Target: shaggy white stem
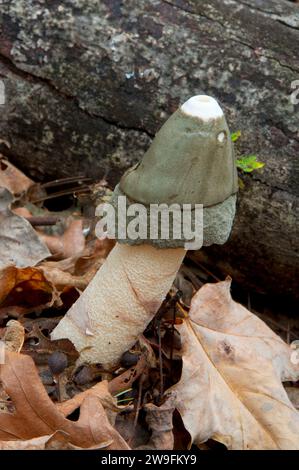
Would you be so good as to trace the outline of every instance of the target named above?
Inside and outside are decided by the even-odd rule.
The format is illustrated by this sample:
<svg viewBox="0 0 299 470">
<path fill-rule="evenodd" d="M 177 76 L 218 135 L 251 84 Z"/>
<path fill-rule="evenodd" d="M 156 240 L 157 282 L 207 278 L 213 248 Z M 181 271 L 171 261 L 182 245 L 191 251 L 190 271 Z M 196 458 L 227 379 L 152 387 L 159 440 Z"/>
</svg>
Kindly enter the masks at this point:
<svg viewBox="0 0 299 470">
<path fill-rule="evenodd" d="M 52 340 L 67 338 L 72 342 L 80 354 L 80 362 L 100 363 L 106 366 L 110 366 L 116 363 L 124 352 L 132 346 L 156 313 L 170 288 L 186 252 L 183 248 L 163 249 L 158 249 L 149 245 L 133 246 L 117 244 L 91 282 L 52 333 Z"/>
</svg>

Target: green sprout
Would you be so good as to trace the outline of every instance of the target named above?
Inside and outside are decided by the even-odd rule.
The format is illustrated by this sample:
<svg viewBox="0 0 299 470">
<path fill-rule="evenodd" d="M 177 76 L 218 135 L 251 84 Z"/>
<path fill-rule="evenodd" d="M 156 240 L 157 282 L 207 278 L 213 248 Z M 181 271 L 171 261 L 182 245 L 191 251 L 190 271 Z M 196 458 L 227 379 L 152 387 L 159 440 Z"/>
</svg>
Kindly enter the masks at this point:
<svg viewBox="0 0 299 470">
<path fill-rule="evenodd" d="M 238 140 L 239 138 L 240 136 L 241 138 L 241 131 L 239 130 L 231 134 L 231 138 L 232 142 L 234 142 Z"/>
<path fill-rule="evenodd" d="M 265 163 L 261 162 L 257 160 L 257 156 L 253 154 L 254 155 L 242 155 L 240 158 L 236 159 L 236 164 L 238 169 L 239 169 L 245 173 L 250 173 L 255 170 L 265 167 Z M 236 142 L 241 136 L 241 131 L 239 130 L 231 134 L 231 138 L 232 142 Z"/>
<path fill-rule="evenodd" d="M 123 395 L 129 392 L 130 391 L 132 391 L 132 388 L 127 388 L 129 389 L 126 389 L 122 391 L 118 392 L 119 393 L 112 395 L 116 398 L 118 398 Z"/>
<path fill-rule="evenodd" d="M 243 156 L 236 160 L 236 164 L 239 169 L 246 173 L 249 173 L 257 169 L 264 167 L 265 163 L 257 161 L 257 156 L 255 155 L 249 155 L 247 156 Z"/>
<path fill-rule="evenodd" d="M 134 398 L 132 397 L 128 397 L 120 399 L 118 399 L 127 393 L 133 390 L 131 389 L 133 388 L 129 388 L 127 389 L 122 391 L 114 395 L 113 395 L 116 399 L 117 397 L 117 403 L 118 405 L 122 403 L 126 404 L 127 403 L 131 402 Z"/>
</svg>

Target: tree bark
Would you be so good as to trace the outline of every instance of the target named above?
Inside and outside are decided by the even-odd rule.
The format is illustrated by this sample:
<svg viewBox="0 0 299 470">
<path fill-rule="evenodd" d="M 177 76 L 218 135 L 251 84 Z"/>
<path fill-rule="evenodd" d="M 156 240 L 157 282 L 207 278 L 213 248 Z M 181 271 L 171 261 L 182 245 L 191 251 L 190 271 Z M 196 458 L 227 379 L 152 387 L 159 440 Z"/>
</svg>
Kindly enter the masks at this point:
<svg viewBox="0 0 299 470">
<path fill-rule="evenodd" d="M 209 264 L 215 262 L 224 272 L 232 274 L 235 279 L 261 291 L 299 296 L 297 289 L 299 265 L 298 243 L 299 160 L 298 105 L 291 103 L 292 81 L 299 79 L 299 6 L 282 0 L 64 0 L 3 0 L 0 5 L 0 77 L 5 87 L 5 105 L 0 105 L 0 151 L 32 177 L 41 180 L 80 174 L 99 178 L 105 175 L 112 184 L 116 183 L 124 170 L 140 159 L 159 127 L 179 104 L 195 94 L 210 94 L 219 100 L 226 113 L 232 131 L 242 130 L 242 137 L 237 144 L 238 154 L 256 154 L 266 165 L 263 170 L 244 177 L 245 187 L 240 192 L 237 220 L 230 241 L 223 247 L 214 246 L 197 254 Z"/>
</svg>

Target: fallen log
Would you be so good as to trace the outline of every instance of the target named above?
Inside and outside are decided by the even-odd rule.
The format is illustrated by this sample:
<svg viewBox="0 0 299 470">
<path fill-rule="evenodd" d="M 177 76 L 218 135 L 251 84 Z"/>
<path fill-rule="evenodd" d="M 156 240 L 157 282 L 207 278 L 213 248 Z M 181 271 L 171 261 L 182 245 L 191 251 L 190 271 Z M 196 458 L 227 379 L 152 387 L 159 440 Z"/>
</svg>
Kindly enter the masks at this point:
<svg viewBox="0 0 299 470">
<path fill-rule="evenodd" d="M 244 186 L 240 193 L 237 219 L 230 242 L 223 247 L 208 247 L 200 257 L 206 264 L 216 263 L 220 270 L 232 275 L 234 279 L 261 291 L 298 297 L 299 245 L 298 234 L 299 168 L 298 95 L 292 84 L 299 76 L 298 42 L 299 38 L 299 6 L 284 0 L 126 0 L 86 0 L 46 1 L 42 3 L 36 0 L 12 0 L 0 3 L 0 78 L 4 101 L 0 106 L 0 151 L 33 178 L 43 181 L 58 177 L 82 175 L 100 178 L 105 175 L 111 184 L 116 183 L 124 170 L 140 159 L 161 124 L 181 103 L 194 94 L 214 95 L 224 108 L 231 130 L 241 130 L 242 138 L 237 144 L 237 154 L 255 154 L 266 164 L 264 169 L 243 178 Z"/>
</svg>

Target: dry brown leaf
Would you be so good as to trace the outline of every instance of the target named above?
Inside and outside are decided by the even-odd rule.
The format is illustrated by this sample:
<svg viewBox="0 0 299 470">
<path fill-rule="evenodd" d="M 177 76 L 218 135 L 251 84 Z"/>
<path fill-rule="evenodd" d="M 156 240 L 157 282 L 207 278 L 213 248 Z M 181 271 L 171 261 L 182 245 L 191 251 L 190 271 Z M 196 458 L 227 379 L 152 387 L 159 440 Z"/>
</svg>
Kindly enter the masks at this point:
<svg viewBox="0 0 299 470">
<path fill-rule="evenodd" d="M 51 438 L 53 436 L 40 436 L 42 437 L 34 438 L 29 440 L 17 441 L 0 441 L 0 450 L 45 450 L 48 442 Z"/>
<path fill-rule="evenodd" d="M 91 272 L 90 271 L 86 273 L 82 276 L 77 276 L 73 275 L 68 272 L 63 271 L 52 264 L 45 263 L 39 266 L 39 267 L 43 272 L 46 278 L 55 285 L 55 286 L 60 292 L 65 287 L 74 287 L 80 290 L 84 290 L 91 280 L 95 273 L 97 269 Z"/>
<path fill-rule="evenodd" d="M 85 399 L 89 396 L 95 396 L 99 398 L 106 411 L 107 410 L 119 411 L 121 408 L 117 406 L 117 401 L 110 393 L 108 387 L 109 386 L 108 381 L 104 380 L 104 381 L 98 383 L 89 389 L 82 392 L 76 395 L 72 398 L 68 400 L 61 403 L 57 403 L 56 406 L 58 409 L 65 417 L 71 414 L 75 409 L 79 408 Z"/>
<path fill-rule="evenodd" d="M 18 169 L 16 167 L 6 160 L 0 155 L 0 187 L 4 187 L 8 189 L 12 194 L 17 195 L 24 193 L 35 183 L 31 179 L 26 176 Z"/>
<path fill-rule="evenodd" d="M 107 240 L 96 240 L 85 247 L 85 249 L 71 257 L 58 261 L 45 261 L 39 264 L 39 268 L 43 271 L 46 278 L 53 283 L 58 291 L 62 291 L 63 289 L 72 287 L 82 291 L 86 288 L 104 261 L 104 257 L 110 250 L 112 246 Z"/>
<path fill-rule="evenodd" d="M 141 355 L 136 365 L 127 370 L 109 382 L 109 390 L 111 394 L 115 394 L 121 391 L 127 390 L 127 389 L 132 387 L 132 384 L 148 369 L 147 359 L 145 355 Z"/>
<path fill-rule="evenodd" d="M 100 445 L 110 440 L 113 442 L 107 448 L 112 449 L 128 449 L 127 444 L 109 422 L 99 397 L 91 394 L 87 396 L 81 404 L 79 421 L 74 422 L 65 418 L 48 396 L 40 380 L 34 363 L 30 357 L 7 351 L 4 364 L 0 366 L 0 379 L 4 389 L 11 400 L 14 407 L 14 413 L 0 413 L 0 441 L 29 440 L 38 437 L 51 435 L 59 430 L 68 435 L 70 443 L 77 447 L 88 448 Z"/>
<path fill-rule="evenodd" d="M 39 237 L 39 238 L 48 248 L 51 254 L 51 255 L 55 257 L 55 259 L 62 259 L 64 258 L 63 253 L 63 248 L 62 237 L 60 236 L 53 235 L 49 235 L 45 233 L 40 229 L 37 229 L 36 232 Z"/>
<path fill-rule="evenodd" d="M 25 207 L 17 207 L 12 209 L 13 213 L 22 217 L 27 218 L 32 217 L 32 213 Z"/>
<path fill-rule="evenodd" d="M 45 264 L 40 266 L 40 268 L 43 272 L 46 278 L 55 285 L 58 290 L 62 290 L 65 286 L 72 286 L 83 291 L 90 281 L 90 279 L 86 280 L 84 276 L 75 276 L 67 272 L 62 271 L 58 268 L 52 266 L 50 267 Z"/>
<path fill-rule="evenodd" d="M 0 268 L 10 265 L 15 265 L 21 267 L 28 266 L 32 266 L 51 255 L 45 244 L 41 241 L 29 222 L 22 217 L 13 213 L 10 209 L 10 205 L 12 201 L 12 196 L 6 188 L 0 188 Z"/>
<path fill-rule="evenodd" d="M 65 432 L 58 431 L 51 435 L 39 437 L 27 440 L 17 441 L 0 441 L 0 450 L 73 450 L 77 450 L 83 449 L 73 445 L 69 441 L 69 437 Z M 102 443 L 97 446 L 95 446 L 97 449 L 106 447 L 111 444 L 111 440 L 106 442 Z"/>
<path fill-rule="evenodd" d="M 79 275 L 88 272 L 95 267 L 98 269 L 104 261 L 112 249 L 115 245 L 115 240 L 105 238 L 100 240 L 96 239 L 89 242 L 81 256 L 77 257 L 75 261 L 74 268 L 74 274 Z"/>
<path fill-rule="evenodd" d="M 16 352 L 20 352 L 22 348 L 24 341 L 25 334 L 25 330 L 22 324 L 19 322 L 15 320 L 10 320 L 6 325 L 6 329 L 5 334 L 3 340 L 5 344 L 5 348 L 9 351 Z"/>
<path fill-rule="evenodd" d="M 70 221 L 64 233 L 60 236 L 48 235 L 40 230 L 37 231 L 39 237 L 48 247 L 51 252 L 55 258 L 59 259 L 63 259 L 75 256 L 83 251 L 85 244 L 85 238 L 83 232 L 83 220 L 81 219 L 70 220 Z"/>
<path fill-rule="evenodd" d="M 32 267 L 22 268 L 18 268 L 14 266 L 11 266 L 0 270 L 0 315 L 11 313 L 12 314 L 23 314 L 52 305 L 52 304 L 55 299 L 55 291 L 54 287 L 45 277 L 43 273 L 40 269 Z"/>
<path fill-rule="evenodd" d="M 85 237 L 83 233 L 83 219 L 74 219 L 76 220 L 71 220 L 69 224 L 62 237 L 63 245 L 63 258 L 68 258 L 77 254 L 77 253 L 81 253 L 85 246 Z"/>
<path fill-rule="evenodd" d="M 211 438 L 223 443 L 230 449 L 299 449 L 299 414 L 290 401 L 281 383 L 286 380 L 295 381 L 299 376 L 299 366 L 291 363 L 291 349 L 261 320 L 231 298 L 230 291 L 230 279 L 216 284 L 205 284 L 193 298 L 189 316 L 179 328 L 182 337 L 183 349 L 183 369 L 180 381 L 170 389 L 170 393 L 176 395 L 176 406 L 182 417 L 184 424 L 194 443 L 199 444 Z"/>
<path fill-rule="evenodd" d="M 86 448 L 79 447 L 74 445 L 69 442 L 69 436 L 61 431 L 57 431 L 52 435 L 35 438 L 29 440 L 17 441 L 0 441 L 0 450 L 86 450 Z M 113 443 L 111 439 L 100 444 L 93 446 L 89 447 L 90 450 L 106 448 Z"/>
<path fill-rule="evenodd" d="M 40 267 L 45 268 L 49 274 L 51 270 L 58 269 L 57 273 L 61 271 L 67 272 L 75 276 L 75 278 L 89 275 L 91 279 L 97 270 L 98 270 L 113 247 L 114 241 L 108 239 L 100 240 L 96 239 L 87 244 L 83 251 L 63 260 L 55 261 L 45 261 L 40 264 Z"/>
<path fill-rule="evenodd" d="M 22 319 L 22 323 L 26 331 L 25 342 L 22 351 L 24 353 L 31 356 L 37 364 L 48 364 L 48 357 L 55 351 L 63 352 L 67 356 L 69 363 L 74 363 L 78 357 L 78 353 L 70 341 L 66 340 L 51 341 L 49 338 L 49 333 L 57 324 L 60 319 L 56 317 L 46 318 L 27 319 Z"/>
<path fill-rule="evenodd" d="M 132 384 L 137 380 L 144 371 L 147 366 L 146 358 L 142 355 L 137 363 L 137 364 L 124 372 L 109 382 L 105 381 L 100 382 L 84 392 L 78 394 L 71 399 L 61 403 L 57 403 L 56 405 L 59 410 L 64 416 L 68 415 L 81 405 L 85 398 L 90 395 L 94 395 L 99 397 L 105 409 L 109 409 L 113 411 L 119 410 L 124 407 L 117 407 L 117 401 L 112 395 L 127 389 L 131 388 Z"/>
</svg>

